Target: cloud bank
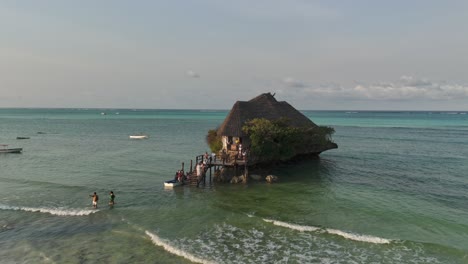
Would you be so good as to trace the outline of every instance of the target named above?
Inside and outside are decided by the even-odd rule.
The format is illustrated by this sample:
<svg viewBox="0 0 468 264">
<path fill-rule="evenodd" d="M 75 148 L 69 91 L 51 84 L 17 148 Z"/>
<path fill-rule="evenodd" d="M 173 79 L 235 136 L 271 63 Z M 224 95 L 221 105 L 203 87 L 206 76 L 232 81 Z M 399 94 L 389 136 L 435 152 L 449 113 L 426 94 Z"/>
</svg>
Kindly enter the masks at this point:
<svg viewBox="0 0 468 264">
<path fill-rule="evenodd" d="M 313 85 L 304 81 L 294 79 L 289 77 L 282 80 L 282 84 L 286 88 L 278 90 L 281 93 L 298 93 L 318 97 L 357 99 L 361 100 L 363 99 L 379 101 L 390 100 L 443 100 L 468 99 L 468 84 L 463 84 L 449 83 L 445 81 L 433 81 L 425 79 L 420 79 L 409 76 L 401 76 L 399 80 L 391 82 L 382 82 L 366 84 L 367 83 L 359 83 L 353 86 L 346 87 L 339 84 L 331 84 Z"/>
</svg>

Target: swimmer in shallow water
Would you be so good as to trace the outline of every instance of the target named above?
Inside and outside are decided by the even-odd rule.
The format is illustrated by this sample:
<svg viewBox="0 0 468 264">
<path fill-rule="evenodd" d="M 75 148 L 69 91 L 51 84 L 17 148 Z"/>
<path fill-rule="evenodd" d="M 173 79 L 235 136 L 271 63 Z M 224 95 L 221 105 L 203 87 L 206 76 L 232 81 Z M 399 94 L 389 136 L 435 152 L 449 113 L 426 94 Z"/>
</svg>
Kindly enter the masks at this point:
<svg viewBox="0 0 468 264">
<path fill-rule="evenodd" d="M 110 206 L 112 207 L 115 203 L 115 195 L 112 190 L 111 192 L 110 190 L 109 196 L 110 194 L 109 206 Z"/>
</svg>

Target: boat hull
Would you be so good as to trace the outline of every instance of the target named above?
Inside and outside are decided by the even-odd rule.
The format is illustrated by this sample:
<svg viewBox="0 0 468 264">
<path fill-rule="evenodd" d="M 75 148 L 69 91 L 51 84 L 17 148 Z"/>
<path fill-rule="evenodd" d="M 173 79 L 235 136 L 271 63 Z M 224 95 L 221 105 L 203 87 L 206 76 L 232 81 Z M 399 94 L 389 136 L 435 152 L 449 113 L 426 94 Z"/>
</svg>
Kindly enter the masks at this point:
<svg viewBox="0 0 468 264">
<path fill-rule="evenodd" d="M 128 137 L 131 139 L 146 139 L 149 137 L 146 135 L 132 135 Z"/>
<path fill-rule="evenodd" d="M 12 149 L 0 149 L 0 153 L 20 153 L 22 152 L 22 148 L 16 148 Z"/>
<path fill-rule="evenodd" d="M 164 184 L 165 187 L 174 187 L 182 185 L 182 182 L 180 182 L 176 180 L 171 180 L 169 181 L 165 181 Z"/>
</svg>

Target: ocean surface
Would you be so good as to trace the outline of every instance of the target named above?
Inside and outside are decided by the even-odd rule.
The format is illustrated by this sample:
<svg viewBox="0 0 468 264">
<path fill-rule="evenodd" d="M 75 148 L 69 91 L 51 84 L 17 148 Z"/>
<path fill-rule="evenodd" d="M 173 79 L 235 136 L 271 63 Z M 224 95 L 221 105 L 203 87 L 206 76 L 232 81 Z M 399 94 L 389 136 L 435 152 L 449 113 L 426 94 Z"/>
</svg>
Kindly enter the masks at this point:
<svg viewBox="0 0 468 264">
<path fill-rule="evenodd" d="M 189 186 L 164 189 L 163 181 L 171 179 L 184 161 L 186 170 L 195 156 L 209 150 L 205 142 L 206 132 L 220 125 L 229 112 L 208 110 L 56 109 L 0 109 L 0 144 L 24 148 L 23 154 L 0 154 L 0 263 L 468 263 L 468 112 L 390 112 L 302 111 L 316 123 L 334 127 L 336 131 L 333 138 L 340 148 L 322 153 L 320 159 L 279 166 L 271 171 L 281 179 L 275 184 L 251 181 L 247 184 L 207 184 L 198 188 Z M 89 195 L 96 191 L 100 197 L 98 210 L 93 210 Z M 106 206 L 110 189 L 116 194 L 116 205 L 112 208 Z M 145 140 L 130 140 L 129 135 L 146 132 L 151 138 Z M 17 141 L 18 136 L 31 138 Z"/>
</svg>

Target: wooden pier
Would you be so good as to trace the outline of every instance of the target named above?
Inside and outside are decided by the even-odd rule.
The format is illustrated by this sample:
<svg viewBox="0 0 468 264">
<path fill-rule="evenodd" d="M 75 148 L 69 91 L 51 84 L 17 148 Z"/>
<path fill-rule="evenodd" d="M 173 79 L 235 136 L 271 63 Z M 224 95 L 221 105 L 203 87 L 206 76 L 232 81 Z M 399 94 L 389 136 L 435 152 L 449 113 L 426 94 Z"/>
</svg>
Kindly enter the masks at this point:
<svg viewBox="0 0 468 264">
<path fill-rule="evenodd" d="M 227 156 L 224 160 L 219 156 L 209 155 L 207 159 L 205 155 L 199 155 L 195 157 L 195 164 L 193 164 L 193 160 L 190 161 L 190 170 L 186 174 L 187 177 L 188 175 L 188 179 L 185 183 L 191 186 L 195 186 L 199 187 L 200 184 L 207 185 L 207 179 L 209 184 L 213 183 L 213 179 L 214 173 L 222 168 L 234 168 L 236 177 L 242 171 L 247 179 L 248 173 L 248 164 L 247 160 L 240 159 L 235 155 Z M 200 176 L 198 176 L 196 168 L 197 164 L 203 164 L 204 171 L 202 171 Z M 184 163 L 182 163 L 182 171 L 184 171 Z"/>
</svg>

